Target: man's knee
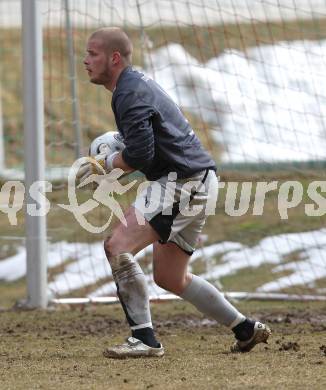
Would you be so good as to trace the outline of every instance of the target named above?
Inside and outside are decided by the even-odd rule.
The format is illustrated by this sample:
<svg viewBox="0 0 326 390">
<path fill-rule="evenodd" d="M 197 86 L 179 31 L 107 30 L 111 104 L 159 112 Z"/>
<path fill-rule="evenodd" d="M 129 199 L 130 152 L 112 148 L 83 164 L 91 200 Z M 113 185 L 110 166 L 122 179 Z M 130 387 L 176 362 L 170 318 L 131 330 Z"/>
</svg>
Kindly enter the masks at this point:
<svg viewBox="0 0 326 390">
<path fill-rule="evenodd" d="M 157 273 L 159 272 L 154 272 L 153 276 L 154 280 L 154 281 L 157 285 L 165 290 L 177 295 L 180 295 L 184 290 L 186 283 L 186 279 L 184 278 L 174 278 L 167 274 Z"/>
</svg>

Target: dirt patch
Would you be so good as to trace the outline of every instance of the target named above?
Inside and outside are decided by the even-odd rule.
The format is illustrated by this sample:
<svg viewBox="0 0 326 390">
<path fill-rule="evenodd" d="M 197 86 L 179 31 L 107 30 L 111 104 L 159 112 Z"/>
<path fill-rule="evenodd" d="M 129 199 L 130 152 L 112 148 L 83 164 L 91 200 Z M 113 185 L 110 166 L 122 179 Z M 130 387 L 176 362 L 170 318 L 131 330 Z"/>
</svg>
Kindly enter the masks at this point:
<svg viewBox="0 0 326 390">
<path fill-rule="evenodd" d="M 323 355 L 324 356 L 326 357 L 326 345 L 323 345 L 319 347 L 319 348 Z"/>
<path fill-rule="evenodd" d="M 129 330 L 122 310 L 119 305 L 112 307 L 99 306 L 76 308 L 70 311 L 57 308 L 52 311 L 41 312 L 10 310 L 2 312 L 2 317 L 7 317 L 8 321 L 2 322 L 0 333 L 12 335 L 32 332 L 41 336 L 47 337 L 51 335 L 69 337 L 79 335 L 93 335 L 104 336 L 114 334 L 118 330 L 122 332 Z M 223 334 L 229 334 L 229 330 L 219 324 L 214 320 L 205 317 L 193 310 L 191 306 L 180 303 L 173 303 L 165 305 L 153 305 L 153 325 L 160 335 L 172 333 L 176 330 L 185 330 L 196 333 L 201 329 L 206 329 L 208 333 Z M 322 332 L 326 330 L 326 315 L 325 310 L 292 310 L 285 313 L 277 310 L 267 311 L 248 311 L 249 317 L 271 325 L 272 330 L 276 327 L 282 330 L 283 335 L 293 334 L 292 324 L 296 326 L 295 333 L 307 332 Z M 37 314 L 38 322 L 32 321 Z M 15 317 L 16 321 L 11 321 L 10 319 Z"/>
<path fill-rule="evenodd" d="M 279 346 L 279 351 L 293 351 L 298 352 L 300 350 L 300 346 L 297 342 L 293 342 L 289 341 L 290 342 L 286 342 L 282 343 L 280 347 Z"/>
<path fill-rule="evenodd" d="M 326 312 L 318 312 L 310 310 L 303 311 L 299 310 L 295 310 L 290 313 L 279 312 L 259 313 L 253 314 L 256 318 L 263 322 L 271 324 L 294 324 L 292 325 L 308 324 L 319 328 L 316 330 L 326 330 Z"/>
</svg>

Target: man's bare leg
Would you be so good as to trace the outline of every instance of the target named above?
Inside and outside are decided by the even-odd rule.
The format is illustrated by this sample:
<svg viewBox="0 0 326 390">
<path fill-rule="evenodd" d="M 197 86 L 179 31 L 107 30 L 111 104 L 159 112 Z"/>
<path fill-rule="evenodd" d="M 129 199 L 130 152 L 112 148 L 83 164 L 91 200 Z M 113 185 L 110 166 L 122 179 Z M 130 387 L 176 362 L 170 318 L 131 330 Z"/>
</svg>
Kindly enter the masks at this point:
<svg viewBox="0 0 326 390">
<path fill-rule="evenodd" d="M 133 338 L 131 341 L 139 340 L 147 346 L 153 349 L 158 349 L 160 345 L 155 337 L 152 325 L 146 279 L 144 274 L 139 265 L 134 259 L 135 254 L 155 241 L 159 238 L 157 234 L 152 228 L 146 220 L 143 225 L 139 225 L 136 213 L 138 212 L 131 206 L 125 215 L 127 226 L 120 224 L 114 230 L 112 236 L 106 240 L 104 244 L 105 252 L 112 269 L 112 273 L 117 287 L 117 293 L 131 329 Z M 108 357 L 125 357 L 124 351 L 129 349 L 131 353 L 137 354 L 139 346 L 135 345 L 125 346 L 121 346 L 117 349 L 109 349 L 113 354 L 122 352 L 122 356 L 110 356 L 107 354 Z M 155 353 L 150 348 L 145 351 L 151 353 Z"/>
<path fill-rule="evenodd" d="M 175 244 L 171 242 L 163 245 L 159 243 L 155 243 L 153 256 L 154 262 L 154 279 L 157 284 L 163 288 L 179 296 L 193 304 L 201 312 L 215 319 L 222 324 L 232 328 L 245 320 L 245 316 L 238 312 L 224 297 L 215 287 L 205 280 L 195 275 L 190 274 L 187 269 L 190 256 Z"/>
<path fill-rule="evenodd" d="M 140 224 L 137 222 L 143 218 L 133 206 L 130 206 L 125 214 L 127 225 L 125 226 L 121 223 L 117 225 L 110 237 L 106 239 L 104 244 L 105 252 L 110 256 L 114 256 L 123 252 L 127 252 L 133 255 L 159 239 L 158 235 L 148 222 L 144 220 L 144 224 Z"/>
<path fill-rule="evenodd" d="M 247 352 L 260 342 L 265 342 L 270 334 L 269 328 L 263 324 L 248 319 L 243 315 L 229 302 L 225 298 L 214 286 L 205 280 L 195 275 L 191 275 L 187 270 L 187 266 L 190 258 L 191 257 L 174 243 L 168 243 L 163 245 L 159 243 L 155 243 L 153 256 L 154 264 L 154 279 L 159 286 L 179 296 L 193 304 L 199 311 L 213 318 L 218 322 L 230 328 L 235 334 L 237 341 L 231 349 L 234 352 Z"/>
</svg>

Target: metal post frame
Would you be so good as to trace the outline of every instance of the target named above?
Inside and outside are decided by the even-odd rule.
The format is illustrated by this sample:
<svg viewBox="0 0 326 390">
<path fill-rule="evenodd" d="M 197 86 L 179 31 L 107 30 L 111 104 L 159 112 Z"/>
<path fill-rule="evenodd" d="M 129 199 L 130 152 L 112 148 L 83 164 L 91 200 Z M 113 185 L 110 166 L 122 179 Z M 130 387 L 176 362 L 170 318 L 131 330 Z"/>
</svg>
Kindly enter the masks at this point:
<svg viewBox="0 0 326 390">
<path fill-rule="evenodd" d="M 40 195 L 34 200 L 29 194 L 30 185 L 36 181 L 44 181 L 45 175 L 44 122 L 43 72 L 42 43 L 42 27 L 40 5 L 39 0 L 22 0 L 23 53 L 23 93 L 24 115 L 24 139 L 26 204 L 35 204 L 38 210 L 44 205 L 44 198 Z M 46 220 L 45 216 L 30 216 L 26 209 L 25 217 L 26 231 L 27 282 L 27 306 L 33 308 L 45 308 L 47 304 L 47 279 Z"/>
<path fill-rule="evenodd" d="M 1 84 L 0 86 L 0 172 L 3 172 L 5 168 L 5 153 L 4 140 L 3 125 L 2 106 L 2 101 Z"/>
<path fill-rule="evenodd" d="M 74 50 L 73 43 L 73 36 L 71 22 L 70 17 L 70 13 L 69 0 L 64 0 L 65 12 L 66 29 L 67 45 L 68 56 L 69 62 L 69 72 L 72 106 L 73 124 L 75 131 L 76 146 L 75 150 L 77 159 L 82 156 L 82 138 L 80 120 L 80 116 L 78 102 L 78 92 L 76 70 L 76 63 Z"/>
</svg>

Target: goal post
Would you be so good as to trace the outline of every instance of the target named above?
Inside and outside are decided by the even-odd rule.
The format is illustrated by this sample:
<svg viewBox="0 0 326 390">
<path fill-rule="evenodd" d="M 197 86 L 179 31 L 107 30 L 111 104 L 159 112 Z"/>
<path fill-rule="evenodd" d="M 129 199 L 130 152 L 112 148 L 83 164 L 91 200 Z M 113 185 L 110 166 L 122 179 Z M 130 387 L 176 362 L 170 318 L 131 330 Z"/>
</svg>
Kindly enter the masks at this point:
<svg viewBox="0 0 326 390">
<path fill-rule="evenodd" d="M 26 206 L 25 210 L 26 240 L 27 296 L 26 306 L 32 308 L 47 308 L 47 258 L 46 217 L 41 215 L 32 215 L 27 207 L 34 206 L 40 209 L 44 208 L 44 199 L 38 191 L 38 198 L 29 196 L 29 190 L 34 182 L 44 183 L 45 177 L 44 122 L 43 69 L 42 26 L 40 4 L 39 0 L 23 0 L 22 5 L 23 54 L 23 81 L 24 129 L 25 195 Z"/>
<path fill-rule="evenodd" d="M 5 170 L 5 152 L 4 141 L 3 122 L 2 103 L 2 94 L 1 81 L 0 84 L 0 172 Z"/>
</svg>

